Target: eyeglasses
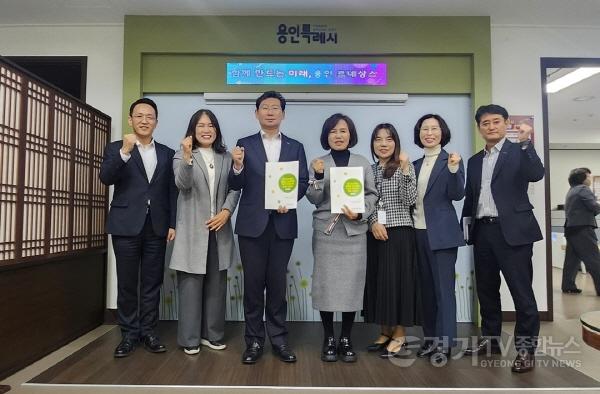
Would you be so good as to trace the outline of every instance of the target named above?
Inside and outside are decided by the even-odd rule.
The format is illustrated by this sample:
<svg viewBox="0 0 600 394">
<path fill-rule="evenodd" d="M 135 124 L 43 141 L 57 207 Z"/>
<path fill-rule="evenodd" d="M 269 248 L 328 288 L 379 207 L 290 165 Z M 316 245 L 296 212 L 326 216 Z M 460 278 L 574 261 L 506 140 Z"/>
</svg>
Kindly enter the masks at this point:
<svg viewBox="0 0 600 394">
<path fill-rule="evenodd" d="M 279 106 L 260 106 L 259 110 L 263 111 L 268 112 L 266 111 L 278 112 L 282 110 L 283 109 Z"/>
<path fill-rule="evenodd" d="M 156 119 L 157 118 L 153 115 L 134 114 L 132 117 L 134 119 L 138 121 L 146 120 L 146 121 L 150 122 L 154 122 Z"/>
</svg>

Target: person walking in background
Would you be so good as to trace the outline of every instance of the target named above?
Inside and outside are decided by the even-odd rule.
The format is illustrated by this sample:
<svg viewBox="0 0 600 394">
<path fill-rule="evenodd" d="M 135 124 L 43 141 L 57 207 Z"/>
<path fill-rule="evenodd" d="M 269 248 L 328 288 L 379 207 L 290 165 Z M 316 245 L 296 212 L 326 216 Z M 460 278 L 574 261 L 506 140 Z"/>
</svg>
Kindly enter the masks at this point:
<svg viewBox="0 0 600 394">
<path fill-rule="evenodd" d="M 379 198 L 376 209 L 369 217 L 370 231 L 367 236 L 367 269 L 364 302 L 364 312 L 365 322 L 381 324 L 381 336 L 367 347 L 368 351 L 381 351 L 380 357 L 384 358 L 402 356 L 401 350 L 406 346 L 405 328 L 420 324 L 419 286 L 415 248 L 415 237 L 411 212 L 417 196 L 416 179 L 414 168 L 406 154 L 402 151 L 399 137 L 394 125 L 387 123 L 383 123 L 376 126 L 372 132 L 370 145 L 372 157 L 376 162 L 371 166 Z"/>
<path fill-rule="evenodd" d="M 366 158 L 360 155 L 351 153 L 349 149 L 357 145 L 358 137 L 354 124 L 348 116 L 337 113 L 328 118 L 323 125 L 320 138 L 321 146 L 330 153 L 312 161 L 310 170 L 311 182 L 306 194 L 307 198 L 315 207 L 313 214 L 313 235 L 312 244 L 314 260 L 312 283 L 312 298 L 313 308 L 320 311 L 324 332 L 324 340 L 321 357 L 322 361 L 333 362 L 339 359 L 345 362 L 354 362 L 358 359 L 351 340 L 351 332 L 356 312 L 362 308 L 366 268 L 366 233 L 368 229 L 368 218 L 375 209 L 377 198 L 372 170 Z M 344 214 L 331 214 L 331 204 L 330 171 L 332 167 L 363 167 L 365 209 L 363 214 L 354 212 L 346 206 L 342 209 Z M 342 312 L 342 332 L 337 343 L 335 339 L 333 323 L 334 312 Z"/>
<path fill-rule="evenodd" d="M 180 149 L 174 156 L 173 167 L 175 182 L 179 190 L 177 205 L 177 223 L 178 235 L 174 243 L 170 266 L 177 274 L 179 303 L 178 318 L 178 343 L 188 355 L 198 354 L 201 345 L 217 350 L 225 349 L 226 345 L 222 342 L 224 336 L 227 270 L 235 258 L 235 248 L 232 227 L 230 219 L 238 203 L 240 192 L 228 189 L 228 174 L 232 164 L 231 156 L 226 150 L 217 117 L 209 110 L 201 109 L 192 115 Z"/>
<path fill-rule="evenodd" d="M 600 213 L 600 205 L 590 187 L 592 183 L 592 174 L 588 168 L 576 168 L 571 171 L 568 178 L 570 188 L 566 196 L 565 207 L 565 235 L 567 242 L 563 271 L 561 288 L 564 293 L 578 294 L 583 291 L 576 287 L 575 279 L 582 260 L 594 283 L 596 294 L 600 296 L 600 252 L 598 248 L 598 241 L 595 231 L 597 224 L 595 216 Z"/>
<path fill-rule="evenodd" d="M 416 355 L 420 357 L 429 357 L 433 363 L 441 364 L 450 359 L 451 350 L 455 343 L 456 329 L 455 265 L 457 257 L 458 247 L 465 245 L 463 234 L 452 201 L 460 201 L 464 196 L 465 173 L 460 155 L 456 153 L 449 154 L 442 148 L 450 142 L 451 134 L 449 127 L 441 116 L 433 114 L 426 114 L 417 121 L 414 127 L 414 143 L 423 149 L 425 155 L 414 162 L 417 179 L 418 192 L 413 217 L 416 234 L 421 289 L 423 308 L 423 323 L 424 341 L 421 348 Z"/>
</svg>

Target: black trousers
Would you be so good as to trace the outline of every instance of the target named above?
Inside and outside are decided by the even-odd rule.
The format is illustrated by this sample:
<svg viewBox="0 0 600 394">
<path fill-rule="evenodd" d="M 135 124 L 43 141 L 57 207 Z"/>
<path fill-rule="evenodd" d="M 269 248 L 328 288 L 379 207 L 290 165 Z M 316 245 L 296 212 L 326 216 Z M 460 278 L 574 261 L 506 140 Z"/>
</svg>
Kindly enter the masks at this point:
<svg viewBox="0 0 600 394">
<path fill-rule="evenodd" d="M 153 334 L 158 321 L 158 314 L 160 294 L 160 290 L 163 280 L 166 243 L 165 237 L 156 235 L 152 229 L 151 215 L 147 214 L 145 223 L 141 233 L 136 236 L 111 236 L 115 253 L 118 285 L 117 309 L 118 315 L 118 320 L 123 336 L 135 340 L 142 336 Z"/>
<path fill-rule="evenodd" d="M 294 239 L 282 239 L 278 237 L 271 217 L 264 232 L 257 238 L 238 236 L 239 247 L 244 273 L 244 304 L 245 326 L 245 341 L 248 346 L 255 340 L 262 346 L 265 340 L 265 325 L 263 321 L 263 313 L 266 318 L 266 330 L 272 345 L 280 345 L 287 342 L 287 330 L 286 326 L 287 304 L 286 298 L 287 278 L 287 268 L 294 244 Z"/>
<path fill-rule="evenodd" d="M 594 283 L 596 293 L 600 296 L 600 252 L 598 248 L 598 240 L 593 227 L 589 226 L 583 226 L 579 228 L 566 229 L 565 234 L 567 241 L 566 251 L 563 269 L 562 282 L 561 287 L 563 291 L 576 289 L 575 280 L 580 263 L 583 262 Z"/>
<path fill-rule="evenodd" d="M 501 300 L 499 291 L 501 282 L 500 271 L 504 277 L 513 299 L 516 311 L 515 346 L 518 351 L 527 351 L 531 353 L 535 351 L 540 326 L 538 310 L 532 286 L 532 250 L 533 244 L 513 246 L 507 244 L 501 230 L 500 224 L 479 222 L 474 237 L 474 248 L 476 283 L 482 321 L 482 336 L 501 336 L 502 322 L 502 315 Z"/>
</svg>

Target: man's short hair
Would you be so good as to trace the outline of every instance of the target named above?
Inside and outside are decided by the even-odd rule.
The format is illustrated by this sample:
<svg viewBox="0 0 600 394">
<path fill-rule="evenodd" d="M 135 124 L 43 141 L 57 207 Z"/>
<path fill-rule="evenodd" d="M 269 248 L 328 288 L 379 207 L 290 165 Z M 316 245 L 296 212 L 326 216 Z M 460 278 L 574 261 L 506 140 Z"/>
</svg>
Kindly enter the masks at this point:
<svg viewBox="0 0 600 394">
<path fill-rule="evenodd" d="M 486 114 L 497 114 L 502 116 L 506 120 L 508 119 L 509 115 L 507 110 L 503 107 L 499 105 L 493 104 L 486 105 L 480 106 L 477 110 L 475 114 L 475 119 L 478 126 L 479 126 L 480 122 L 482 116 Z"/>
<path fill-rule="evenodd" d="M 264 93 L 261 96 L 256 99 L 256 109 L 258 110 L 261 103 L 265 100 L 269 98 L 275 98 L 279 100 L 282 111 L 285 111 L 286 101 L 282 94 L 276 91 L 268 91 Z"/>
<path fill-rule="evenodd" d="M 158 118 L 158 111 L 156 103 L 152 100 L 148 98 L 140 98 L 131 104 L 129 110 L 129 116 L 132 116 L 134 108 L 138 105 L 141 104 L 146 104 L 150 106 L 154 109 L 155 113 L 155 117 Z"/>
<path fill-rule="evenodd" d="M 576 168 L 572 170 L 571 171 L 568 178 L 569 185 L 572 187 L 583 184 L 586 179 L 588 174 L 592 174 L 589 168 L 581 167 L 583 168 Z"/>
</svg>

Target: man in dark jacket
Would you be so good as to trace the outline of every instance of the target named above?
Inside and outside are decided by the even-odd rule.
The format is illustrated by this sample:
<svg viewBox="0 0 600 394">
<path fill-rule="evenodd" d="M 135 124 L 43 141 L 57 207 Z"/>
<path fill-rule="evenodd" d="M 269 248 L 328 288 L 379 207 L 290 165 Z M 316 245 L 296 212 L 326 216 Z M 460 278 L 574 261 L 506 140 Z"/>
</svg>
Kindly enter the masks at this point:
<svg viewBox="0 0 600 394">
<path fill-rule="evenodd" d="M 597 227 L 595 216 L 600 213 L 600 205 L 590 188 L 592 179 L 591 171 L 587 168 L 576 168 L 570 172 L 568 180 L 571 187 L 567 193 L 565 205 L 565 236 L 567 240 L 567 245 L 563 269 L 562 284 L 561 288 L 564 293 L 578 294 L 583 290 L 576 288 L 575 279 L 582 260 L 593 280 L 597 295 L 600 295 L 600 252 L 598 248 L 598 241 L 595 231 Z"/>
<path fill-rule="evenodd" d="M 157 106 L 151 99 L 143 98 L 134 102 L 130 107 L 128 122 L 134 133 L 124 135 L 123 140 L 112 142 L 106 146 L 99 176 L 104 185 L 114 185 L 114 193 L 107 221 L 107 232 L 112 235 L 112 243 L 115 251 L 118 288 L 117 306 L 118 320 L 122 333 L 122 340 L 113 354 L 118 358 L 128 356 L 135 348 L 138 341 L 142 341 L 146 349 L 154 353 L 162 353 L 167 349 L 160 342 L 155 330 L 158 320 L 160 289 L 163 279 L 166 243 L 175 238 L 176 206 L 177 194 L 172 167 L 174 150 L 153 140 L 153 133 L 157 123 Z"/>
</svg>

